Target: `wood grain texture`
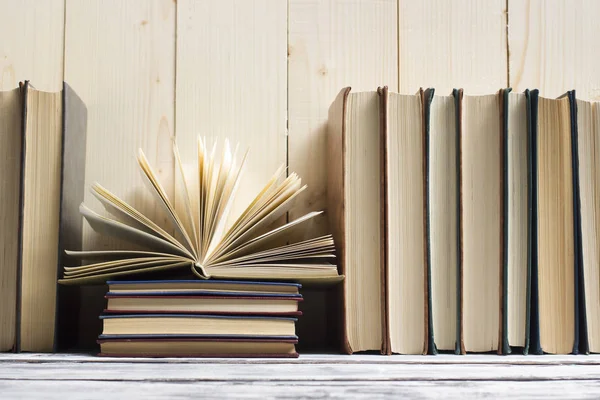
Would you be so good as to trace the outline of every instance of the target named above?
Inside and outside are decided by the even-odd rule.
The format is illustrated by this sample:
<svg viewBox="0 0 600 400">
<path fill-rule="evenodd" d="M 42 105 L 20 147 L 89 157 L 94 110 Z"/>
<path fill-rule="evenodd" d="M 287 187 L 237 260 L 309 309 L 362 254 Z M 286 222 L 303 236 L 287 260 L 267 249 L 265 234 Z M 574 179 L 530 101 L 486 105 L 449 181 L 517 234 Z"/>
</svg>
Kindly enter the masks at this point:
<svg viewBox="0 0 600 400">
<path fill-rule="evenodd" d="M 373 1 L 331 0 L 321 1 L 289 0 L 289 94 L 289 132 L 288 145 L 289 169 L 299 174 L 308 187 L 303 199 L 290 214 L 290 220 L 312 210 L 325 209 L 327 197 L 327 150 L 326 123 L 329 106 L 342 88 L 350 86 L 353 92 L 376 90 L 378 86 L 387 85 L 391 91 L 398 91 L 397 68 L 397 3 L 392 0 Z M 312 236 L 329 233 L 325 217 L 314 222 L 309 232 Z"/>
<path fill-rule="evenodd" d="M 48 400 L 60 400 L 68 396 L 76 395 L 86 399 L 104 399 L 108 396 L 135 399 L 177 399 L 213 398 L 237 398 L 266 400 L 290 397 L 312 398 L 353 399 L 379 399 L 410 398 L 429 399 L 502 398 L 513 397 L 517 392 L 519 397 L 528 398 L 542 397 L 546 399 L 596 399 L 600 386 L 598 381 L 575 380 L 566 382 L 562 381 L 505 382 L 489 381 L 453 381 L 421 382 L 336 382 L 299 384 L 293 381 L 271 383 L 243 382 L 233 385 L 228 382 L 207 383 L 203 382 L 182 383 L 162 382 L 119 382 L 71 381 L 64 382 L 48 381 L 10 381 L 0 382 L 0 390 L 9 398 L 30 398 L 42 393 Z"/>
<path fill-rule="evenodd" d="M 509 69 L 510 75 L 509 84 L 517 91 L 523 91 L 528 88 L 538 88 L 542 96 L 550 98 L 558 97 L 568 90 L 576 89 L 578 98 L 593 100 L 600 100 L 600 75 L 596 72 L 600 66 L 600 59 L 598 55 L 600 45 L 596 39 L 600 33 L 600 26 L 597 21 L 600 10 L 600 3 L 593 0 L 554 0 L 550 1 L 536 0 L 508 0 L 509 33 L 508 37 L 510 53 Z"/>
<path fill-rule="evenodd" d="M 80 96 L 88 108 L 86 180 L 86 189 L 96 181 L 159 223 L 166 221 L 143 184 L 136 160 L 138 147 L 142 149 L 163 182 L 172 179 L 173 162 L 168 142 L 173 134 L 174 116 L 175 5 L 171 0 L 89 1 L 67 1 L 66 24 L 65 79 Z M 114 247 L 118 243 L 96 236 L 86 224 L 83 247 L 98 249 Z M 98 205 L 91 193 L 86 192 L 85 203 L 92 206 Z"/>
<path fill-rule="evenodd" d="M 600 365 L 600 355 L 579 356 L 569 355 L 551 355 L 547 354 L 542 356 L 513 354 L 508 357 L 488 354 L 470 354 L 466 355 L 440 354 L 434 357 L 418 355 L 392 355 L 383 357 L 376 354 L 355 354 L 351 356 L 336 354 L 322 354 L 302 353 L 299 358 L 279 359 L 242 358 L 238 359 L 218 358 L 203 359 L 195 358 L 180 358 L 176 359 L 154 358 L 122 358 L 100 357 L 84 353 L 22 353 L 18 354 L 10 353 L 6 354 L 0 353 L 0 364 L 17 362 L 41 364 L 48 363 L 73 363 L 78 364 L 97 363 L 101 364 L 126 363 L 130 365 L 175 363 L 180 364 L 227 364 L 231 365 L 244 364 L 260 365 L 267 364 L 309 364 L 313 365 L 330 364 L 336 365 L 341 364 L 377 365 L 400 364 L 410 366 L 414 364 L 423 364 L 430 365 L 445 364 L 460 365 L 464 364 L 487 365 L 501 365 L 508 364 L 516 366 L 529 365 L 555 366 L 560 365 Z"/>
<path fill-rule="evenodd" d="M 127 381 L 149 381 L 158 379 L 168 382 L 214 382 L 226 380 L 232 385 L 246 381 L 258 381 L 279 382 L 294 381 L 298 383 L 344 381 L 386 382 L 397 381 L 432 381 L 465 380 L 474 379 L 484 381 L 494 380 L 502 381 L 553 380 L 600 380 L 600 370 L 597 365 L 521 365 L 488 363 L 484 365 L 470 364 L 431 364 L 425 361 L 419 364 L 388 363 L 384 366 L 371 363 L 331 363 L 314 364 L 307 362 L 287 363 L 284 358 L 268 364 L 249 363 L 230 359 L 228 363 L 215 363 L 208 359 L 198 359 L 192 363 L 179 363 L 177 359 L 168 359 L 158 363 L 141 362 L 134 365 L 127 362 L 114 360 L 110 363 L 93 362 L 85 363 L 66 362 L 42 363 L 8 362 L 0 364 L 0 381 L 20 379 L 31 380 L 64 381 L 67 376 L 70 380 Z"/>
<path fill-rule="evenodd" d="M 507 85 L 507 64 L 505 0 L 494 0 L 482 2 L 477 0 L 457 0 L 453 1 L 435 0 L 416 1 L 410 0 L 399 0 L 398 20 L 399 30 L 399 83 L 401 93 L 414 93 L 421 87 L 433 87 L 439 95 L 450 94 L 453 88 L 464 88 L 467 94 L 490 94 Z"/>
<path fill-rule="evenodd" d="M 35 88 L 46 91 L 58 91 L 62 88 L 63 73 L 64 0 L 50 0 L 46 1 L 26 0 L 0 0 L 0 7 L 3 11 L 0 15 L 0 90 L 8 90 L 18 87 L 19 81 L 30 80 Z"/>
<path fill-rule="evenodd" d="M 174 132 L 175 68 L 175 3 L 171 0 L 99 1 L 95 0 L 75 1 L 68 0 L 66 4 L 65 47 L 65 79 L 88 107 L 85 191 L 84 202 L 97 211 L 103 210 L 99 203 L 88 190 L 91 184 L 98 182 L 158 223 L 168 228 L 166 217 L 144 186 L 136 159 L 138 149 L 142 148 L 163 183 L 173 179 L 173 160 L 169 142 Z M 94 347 L 94 338 L 99 332 L 101 324 L 97 318 L 104 305 L 104 286 L 82 289 L 80 308 L 80 325 L 86 333 L 80 334 L 80 341 Z M 83 244 L 84 249 L 102 249 L 124 247 L 123 243 L 96 234 L 84 223 Z M 172 185 L 165 185 L 168 193 L 172 196 Z"/>
<path fill-rule="evenodd" d="M 198 135 L 220 140 L 221 145 L 226 137 L 235 145 L 239 143 L 241 154 L 250 149 L 244 175 L 238 191 L 232 216 L 239 214 L 265 184 L 279 166 L 286 163 L 286 77 L 287 3 L 275 0 L 262 0 L 244 1 L 238 0 L 216 1 L 204 0 L 200 1 L 182 0 L 177 3 L 177 92 L 176 106 L 177 140 L 184 163 L 196 161 L 196 139 Z"/>
<path fill-rule="evenodd" d="M 104 399 L 108 396 L 115 397 L 162 399 L 166 398 L 227 397 L 265 399 L 288 397 L 317 398 L 387 398 L 456 399 L 490 397 L 533 397 L 558 399 L 575 398 L 596 398 L 600 389 L 599 356 L 460 356 L 442 355 L 434 357 L 357 355 L 353 356 L 325 355 L 306 355 L 296 359 L 121 359 L 66 355 L 16 354 L 0 354 L 0 390 L 5 398 L 35 398 L 42 392 L 47 399 L 63 399 L 67 396 L 91 399 Z"/>
</svg>

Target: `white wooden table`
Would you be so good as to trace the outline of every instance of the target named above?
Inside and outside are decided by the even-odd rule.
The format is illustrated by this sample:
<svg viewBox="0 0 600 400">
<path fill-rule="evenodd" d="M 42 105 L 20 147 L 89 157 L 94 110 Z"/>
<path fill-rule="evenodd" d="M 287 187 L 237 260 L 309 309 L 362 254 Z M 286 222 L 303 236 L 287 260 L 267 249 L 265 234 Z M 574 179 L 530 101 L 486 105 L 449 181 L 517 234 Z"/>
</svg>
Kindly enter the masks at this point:
<svg viewBox="0 0 600 400">
<path fill-rule="evenodd" d="M 525 398 L 556 399 L 579 398 L 600 399 L 600 356 L 478 356 L 474 355 L 462 356 L 441 355 L 437 356 L 317 355 L 303 355 L 298 359 L 122 359 L 94 357 L 85 355 L 11 354 L 0 354 L 0 399 L 100 399 L 105 400 L 130 399 L 253 398 L 258 399 L 281 398 L 316 398 L 373 399 L 382 398 L 457 399 L 491 397 L 498 398 Z"/>
</svg>

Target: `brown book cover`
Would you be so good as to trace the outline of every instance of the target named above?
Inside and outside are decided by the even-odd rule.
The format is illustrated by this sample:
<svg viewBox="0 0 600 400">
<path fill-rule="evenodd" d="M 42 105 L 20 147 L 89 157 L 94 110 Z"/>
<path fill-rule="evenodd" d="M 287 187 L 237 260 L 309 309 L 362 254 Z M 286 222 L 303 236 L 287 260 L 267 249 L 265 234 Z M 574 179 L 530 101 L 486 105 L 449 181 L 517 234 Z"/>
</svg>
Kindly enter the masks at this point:
<svg viewBox="0 0 600 400">
<path fill-rule="evenodd" d="M 97 356 L 112 357 L 144 357 L 159 358 L 163 357 L 186 358 L 298 358 L 299 354 L 295 350 L 295 346 L 299 341 L 296 339 L 265 339 L 218 337 L 210 338 L 174 338 L 145 338 L 101 339 L 96 342 L 102 347 L 105 345 L 109 345 L 117 343 L 123 344 L 142 345 L 150 346 L 149 351 L 127 352 L 106 352 L 102 351 Z M 161 346 L 166 349 L 172 348 L 174 346 L 190 346 L 191 349 L 198 344 L 205 344 L 213 348 L 216 346 L 225 347 L 229 344 L 235 348 L 237 343 L 240 345 L 261 346 L 261 350 L 270 345 L 277 345 L 288 344 L 291 351 L 287 352 L 245 352 L 237 349 L 238 352 L 230 352 L 224 349 L 220 349 L 215 352 L 192 352 L 161 351 Z"/>
</svg>

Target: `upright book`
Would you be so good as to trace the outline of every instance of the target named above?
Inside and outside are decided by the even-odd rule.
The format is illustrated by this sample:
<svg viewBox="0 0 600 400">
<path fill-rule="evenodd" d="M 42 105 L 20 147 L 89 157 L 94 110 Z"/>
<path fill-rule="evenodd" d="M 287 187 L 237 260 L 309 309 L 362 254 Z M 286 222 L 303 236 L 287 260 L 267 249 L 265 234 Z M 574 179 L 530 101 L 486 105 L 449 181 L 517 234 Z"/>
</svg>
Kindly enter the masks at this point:
<svg viewBox="0 0 600 400">
<path fill-rule="evenodd" d="M 388 353 L 385 283 L 387 279 L 384 264 L 384 253 L 381 222 L 383 201 L 381 191 L 382 144 L 380 132 L 381 122 L 384 116 L 382 99 L 377 91 L 351 93 L 351 88 L 343 88 L 329 108 L 328 123 L 328 147 L 329 151 L 328 182 L 328 213 L 332 232 L 335 242 L 341 273 L 345 275 L 342 290 L 342 313 L 343 317 L 342 340 L 343 351 L 347 353 L 373 350 Z"/>
<path fill-rule="evenodd" d="M 0 206 L 0 215 L 3 225 L 0 242 L 4 262 L 0 266 L 1 283 L 0 320 L 0 350 L 33 351 L 52 351 L 55 346 L 57 293 L 56 281 L 59 245 L 59 221 L 61 210 L 62 177 L 71 173 L 70 168 L 64 175 L 63 166 L 63 143 L 80 134 L 85 127 L 76 127 L 72 122 L 81 118 L 82 102 L 67 85 L 63 83 L 63 90 L 56 92 L 45 92 L 37 90 L 26 80 L 18 89 L 0 93 L 0 151 L 4 152 L 1 158 L 3 176 L 0 183 L 3 200 Z M 81 169 L 72 173 L 79 174 Z"/>
<path fill-rule="evenodd" d="M 581 221 L 581 241 L 582 251 L 580 261 L 582 265 L 580 270 L 584 279 L 583 285 L 580 282 L 580 305 L 581 319 L 580 352 L 600 353 L 600 211 L 600 157 L 600 115 L 597 102 L 591 102 L 577 99 L 577 121 L 578 155 Z"/>
<path fill-rule="evenodd" d="M 387 353 L 412 354 L 425 354 L 428 349 L 427 337 L 428 333 L 428 281 L 426 237 L 426 144 L 423 101 L 423 90 L 414 95 L 406 95 L 390 92 L 385 87 L 380 89 L 381 107 L 384 115 L 380 129 L 382 138 L 382 204 L 383 214 L 380 219 L 383 227 L 381 237 L 384 251 L 383 258 L 386 279 L 384 283 L 386 330 L 384 334 L 388 339 Z"/>
<path fill-rule="evenodd" d="M 531 145 L 528 138 L 527 119 L 527 103 L 525 93 L 513 93 L 510 88 L 501 91 L 502 97 L 503 147 L 504 169 L 503 184 L 504 195 L 503 228 L 504 242 L 502 286 L 502 353 L 506 354 L 517 351 L 527 354 L 529 347 L 529 325 L 531 266 L 531 189 L 529 160 L 531 155 Z"/>
<path fill-rule="evenodd" d="M 57 335 L 57 291 L 56 278 L 58 274 L 60 215 L 61 216 L 62 183 L 63 177 L 82 173 L 80 169 L 72 172 L 71 168 L 80 168 L 81 166 L 63 165 L 63 143 L 70 143 L 67 147 L 72 152 L 85 152 L 85 147 L 71 148 L 72 141 L 82 144 L 81 139 L 72 139 L 85 135 L 85 116 L 85 107 L 80 99 L 65 82 L 61 91 L 55 92 L 45 92 L 36 90 L 27 80 L 21 87 L 23 101 L 22 118 L 22 161 L 20 205 L 19 257 L 18 261 L 19 275 L 19 290 L 17 308 L 17 350 L 22 351 L 52 351 L 55 347 Z M 69 193 L 75 192 L 75 187 L 69 186 Z"/>
<path fill-rule="evenodd" d="M 485 352 L 498 351 L 501 335 L 500 310 L 502 258 L 503 250 L 502 219 L 503 215 L 502 154 L 503 143 L 500 113 L 501 99 L 499 94 L 479 96 L 464 96 L 459 92 L 460 140 L 461 245 L 461 302 L 460 307 L 461 325 L 461 352 Z"/>
<path fill-rule="evenodd" d="M 530 345 L 531 351 L 536 354 L 547 353 L 556 354 L 579 353 L 579 284 L 581 277 L 579 251 L 580 230 L 579 225 L 579 195 L 577 153 L 577 124 L 575 95 L 572 91 L 557 99 L 550 99 L 539 96 L 537 90 L 526 91 L 529 135 L 532 146 L 531 169 L 533 222 L 532 231 L 531 298 Z"/>
<path fill-rule="evenodd" d="M 13 90 L 0 92 L 0 191 L 1 195 L 0 208 L 0 219 L 2 227 L 0 231 L 0 254 L 2 254 L 2 261 L 0 265 L 0 351 L 7 351 L 14 350 L 16 341 L 17 295 L 18 286 L 17 277 L 18 273 L 19 225 L 19 189 L 21 180 L 22 112 L 23 103 L 21 90 L 17 88 Z"/>
<path fill-rule="evenodd" d="M 459 175 L 459 143 L 458 92 L 447 95 L 437 95 L 433 89 L 429 89 L 424 92 L 424 121 L 426 136 L 426 197 L 428 285 L 428 347 L 430 353 L 445 352 L 460 352 L 459 340 L 460 336 L 459 310 L 460 298 L 459 282 L 460 250 Z"/>
</svg>

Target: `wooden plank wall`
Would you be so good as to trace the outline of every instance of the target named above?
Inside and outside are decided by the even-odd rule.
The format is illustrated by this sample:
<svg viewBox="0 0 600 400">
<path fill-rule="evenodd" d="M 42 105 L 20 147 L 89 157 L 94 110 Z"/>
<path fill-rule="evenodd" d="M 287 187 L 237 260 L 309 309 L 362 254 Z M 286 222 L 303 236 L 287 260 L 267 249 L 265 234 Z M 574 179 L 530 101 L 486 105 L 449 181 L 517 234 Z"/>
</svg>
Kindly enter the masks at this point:
<svg viewBox="0 0 600 400">
<path fill-rule="evenodd" d="M 141 184 L 134 155 L 141 146 L 165 183 L 173 180 L 174 165 L 168 140 L 175 136 L 185 160 L 193 160 L 196 134 L 229 139 L 251 149 L 243 199 L 248 197 L 268 179 L 278 165 L 284 162 L 310 186 L 290 218 L 325 206 L 326 188 L 325 120 L 330 102 L 344 85 L 355 90 L 373 90 L 382 84 L 404 93 L 415 93 L 419 87 L 435 87 L 439 94 L 449 93 L 453 87 L 463 87 L 467 94 L 490 93 L 508 85 L 519 91 L 538 87 L 544 96 L 555 97 L 574 87 L 583 99 L 597 99 L 600 94 L 598 45 L 595 40 L 600 30 L 596 21 L 600 11 L 600 3 L 593 0 L 423 0 L 287 0 L 127 0 L 0 0 L 0 39 L 0 91 L 13 88 L 27 78 L 40 90 L 58 90 L 64 78 L 84 100 L 89 109 L 86 185 L 98 181 L 159 221 L 164 218 Z M 110 247 L 119 245 L 85 230 L 85 247 Z M 311 235 L 328 232 L 326 217 L 313 222 Z M 316 294 L 309 299 L 317 310 L 326 297 Z M 321 313 L 314 325 L 325 331 L 326 319 Z M 173 184 L 167 184 L 168 192 L 174 194 Z M 88 194 L 85 201 L 97 207 Z"/>
</svg>

